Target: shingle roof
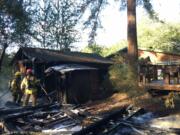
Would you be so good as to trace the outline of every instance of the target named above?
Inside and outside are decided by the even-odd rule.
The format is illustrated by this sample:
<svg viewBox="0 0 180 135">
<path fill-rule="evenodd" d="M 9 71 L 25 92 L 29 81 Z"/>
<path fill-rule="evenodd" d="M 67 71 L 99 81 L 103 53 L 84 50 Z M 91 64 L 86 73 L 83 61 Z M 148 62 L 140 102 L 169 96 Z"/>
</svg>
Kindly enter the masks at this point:
<svg viewBox="0 0 180 135">
<path fill-rule="evenodd" d="M 123 48 L 114 53 L 113 53 L 109 55 L 105 57 L 107 58 L 111 58 L 117 55 L 121 54 L 125 54 L 129 51 L 128 50 L 126 46 L 125 48 Z"/>
<path fill-rule="evenodd" d="M 114 53 L 107 56 L 106 58 L 111 58 L 119 54 L 124 54 L 128 53 L 128 48 L 126 47 L 124 48 L 123 48 Z M 143 49 L 138 48 L 140 49 L 137 50 L 141 51 L 152 52 L 165 54 L 177 56 L 180 56 L 180 54 L 178 53 L 167 52 L 159 51 L 155 51 Z"/>
<path fill-rule="evenodd" d="M 110 64 L 114 63 L 110 60 L 106 58 L 102 57 L 99 55 L 91 53 L 73 52 L 65 52 L 54 50 L 38 48 L 36 48 L 22 47 L 22 49 L 21 47 L 15 56 L 14 59 L 15 59 L 19 56 L 23 54 L 25 56 L 29 59 L 31 59 L 35 58 L 39 61 L 46 62 L 72 62 L 85 63 L 89 63 L 106 64 Z"/>
</svg>

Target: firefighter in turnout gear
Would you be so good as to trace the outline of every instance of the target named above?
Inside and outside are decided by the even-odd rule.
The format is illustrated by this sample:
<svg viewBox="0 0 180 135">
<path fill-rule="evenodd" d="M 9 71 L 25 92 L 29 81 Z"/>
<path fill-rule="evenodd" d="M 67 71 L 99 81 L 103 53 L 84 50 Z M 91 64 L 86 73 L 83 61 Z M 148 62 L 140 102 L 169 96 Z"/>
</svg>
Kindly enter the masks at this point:
<svg viewBox="0 0 180 135">
<path fill-rule="evenodd" d="M 18 70 L 14 75 L 14 77 L 12 81 L 10 83 L 10 89 L 12 93 L 13 99 L 14 102 L 17 103 L 21 103 L 21 99 L 23 95 L 23 92 L 22 92 L 20 87 L 21 83 L 21 74 Z"/>
<path fill-rule="evenodd" d="M 24 91 L 25 97 L 24 96 L 23 106 L 27 106 L 30 98 L 32 95 L 32 106 L 35 106 L 36 105 L 37 97 L 37 86 L 39 82 L 39 80 L 37 80 L 32 71 L 32 69 L 27 69 L 26 75 L 22 81 L 21 86 L 21 90 Z"/>
</svg>

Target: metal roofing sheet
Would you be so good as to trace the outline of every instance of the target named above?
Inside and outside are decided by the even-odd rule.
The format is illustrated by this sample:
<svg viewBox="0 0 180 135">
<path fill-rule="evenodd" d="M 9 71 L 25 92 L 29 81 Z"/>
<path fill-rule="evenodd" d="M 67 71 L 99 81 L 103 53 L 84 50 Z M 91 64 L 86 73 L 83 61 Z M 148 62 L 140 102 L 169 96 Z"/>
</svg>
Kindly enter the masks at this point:
<svg viewBox="0 0 180 135">
<path fill-rule="evenodd" d="M 63 65 L 59 65 L 50 67 L 44 71 L 46 72 L 44 73 L 48 73 L 52 71 L 57 71 L 61 73 L 72 72 L 70 71 L 84 70 L 99 70 L 96 68 L 87 66 L 75 64 L 61 64 Z"/>
</svg>

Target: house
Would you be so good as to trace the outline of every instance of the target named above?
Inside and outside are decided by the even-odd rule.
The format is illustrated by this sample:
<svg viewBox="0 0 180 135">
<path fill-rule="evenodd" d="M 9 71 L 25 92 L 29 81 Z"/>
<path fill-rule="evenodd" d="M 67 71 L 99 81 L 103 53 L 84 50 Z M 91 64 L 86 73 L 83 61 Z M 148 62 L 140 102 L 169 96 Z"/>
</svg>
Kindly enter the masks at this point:
<svg viewBox="0 0 180 135">
<path fill-rule="evenodd" d="M 139 59 L 144 59 L 149 58 L 151 64 L 157 65 L 158 64 L 166 64 L 175 63 L 179 62 L 180 64 L 180 54 L 166 52 L 154 51 L 148 50 L 138 49 L 138 55 Z M 128 50 L 127 48 L 124 48 L 115 53 L 108 56 L 106 57 L 108 58 L 112 58 L 117 55 L 122 55 L 120 56 L 126 57 Z"/>
<path fill-rule="evenodd" d="M 180 91 L 180 54 L 165 52 L 152 51 L 146 50 L 138 49 L 138 56 L 139 60 L 138 62 L 139 66 L 138 68 L 139 78 L 139 82 L 141 85 L 142 86 L 148 89 L 158 90 L 175 91 Z M 127 52 L 128 52 L 127 48 L 123 48 L 114 54 L 108 56 L 107 58 L 112 58 L 116 56 L 116 55 L 120 55 L 121 56 L 126 60 L 127 56 Z"/>
<path fill-rule="evenodd" d="M 55 91 L 56 99 L 58 101 L 62 100 L 67 103 L 80 103 L 95 99 L 100 93 L 101 83 L 103 79 L 107 72 L 108 68 L 113 62 L 111 60 L 102 57 L 96 54 L 89 53 L 73 52 L 66 52 L 54 50 L 45 49 L 37 48 L 33 48 L 22 47 L 18 51 L 14 57 L 11 62 L 15 71 L 20 70 L 24 75 L 27 68 L 33 68 L 35 74 L 37 78 L 41 79 L 45 88 L 48 93 Z"/>
</svg>

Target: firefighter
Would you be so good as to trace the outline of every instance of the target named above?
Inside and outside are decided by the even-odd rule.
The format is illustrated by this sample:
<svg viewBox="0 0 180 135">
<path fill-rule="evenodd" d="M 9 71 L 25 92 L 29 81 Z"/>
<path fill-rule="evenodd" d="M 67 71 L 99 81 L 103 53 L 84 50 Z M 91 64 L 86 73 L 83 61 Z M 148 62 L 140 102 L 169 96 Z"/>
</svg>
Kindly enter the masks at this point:
<svg viewBox="0 0 180 135">
<path fill-rule="evenodd" d="M 13 98 L 13 102 L 18 103 L 18 104 L 21 103 L 21 99 L 23 95 L 23 94 L 20 87 L 21 83 L 21 72 L 17 71 L 14 75 L 14 77 L 12 81 L 10 83 L 10 89 L 12 93 Z"/>
<path fill-rule="evenodd" d="M 33 73 L 32 69 L 27 69 L 26 74 L 26 75 L 23 80 L 21 84 L 21 90 L 24 91 L 25 97 L 24 96 L 23 106 L 27 106 L 30 98 L 32 95 L 32 106 L 35 106 L 36 105 L 37 97 L 37 89 L 38 91 L 37 87 L 39 82 L 39 80 L 37 80 Z"/>
</svg>

